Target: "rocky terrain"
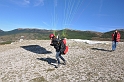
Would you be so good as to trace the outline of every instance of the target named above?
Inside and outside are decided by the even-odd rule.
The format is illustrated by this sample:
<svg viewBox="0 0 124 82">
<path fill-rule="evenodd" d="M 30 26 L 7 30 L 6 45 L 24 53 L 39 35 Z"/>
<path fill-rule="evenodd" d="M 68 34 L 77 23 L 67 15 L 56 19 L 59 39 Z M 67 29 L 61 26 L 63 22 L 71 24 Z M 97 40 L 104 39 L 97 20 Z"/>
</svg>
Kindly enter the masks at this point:
<svg viewBox="0 0 124 82">
<path fill-rule="evenodd" d="M 50 44 L 50 40 L 24 40 L 19 42 L 15 42 L 11 44 L 4 45 L 0 45 L 0 82 L 124 82 L 124 42 L 120 42 L 117 47 L 116 51 L 111 51 L 111 42 L 106 42 L 90 44 L 86 42 L 73 40 L 67 40 L 67 44 L 69 47 L 69 51 L 66 55 L 62 55 L 67 61 L 67 65 L 63 65 L 63 62 L 61 61 L 62 65 L 58 68 L 54 68 L 56 67 L 55 50 L 52 46 L 48 45 Z"/>
</svg>

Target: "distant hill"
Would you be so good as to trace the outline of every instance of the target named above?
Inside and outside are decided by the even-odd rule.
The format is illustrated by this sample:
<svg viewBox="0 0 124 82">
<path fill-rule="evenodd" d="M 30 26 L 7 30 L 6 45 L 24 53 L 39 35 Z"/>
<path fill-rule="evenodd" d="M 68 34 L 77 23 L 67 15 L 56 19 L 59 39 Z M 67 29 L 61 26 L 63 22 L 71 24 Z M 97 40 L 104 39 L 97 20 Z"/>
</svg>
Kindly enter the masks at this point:
<svg viewBox="0 0 124 82">
<path fill-rule="evenodd" d="M 39 29 L 30 29 L 26 28 L 28 29 L 24 29 L 18 28 L 20 29 L 16 29 L 9 31 L 2 31 L 0 32 L 0 36 L 9 35 L 23 33 L 36 33 L 45 34 L 50 32 L 52 30 L 48 30 L 42 29 L 43 30 Z"/>
<path fill-rule="evenodd" d="M 9 31 L 0 31 L 0 41 L 13 41 L 21 39 L 27 39 L 25 40 L 36 39 L 48 39 L 48 35 L 51 33 L 53 33 L 53 31 L 52 30 L 38 29 L 24 29 L 18 28 L 20 29 L 16 29 Z"/>
<path fill-rule="evenodd" d="M 22 39 L 29 40 L 33 40 L 37 39 L 38 40 L 42 40 L 42 39 L 44 40 L 49 39 L 49 34 L 54 33 L 55 35 L 59 34 L 60 38 L 67 37 L 65 38 L 72 39 L 81 39 L 96 40 L 111 40 L 111 34 L 112 34 L 114 30 L 109 32 L 101 33 L 102 32 L 87 31 L 74 30 L 70 29 L 57 30 L 53 30 L 39 29 L 33 29 L 25 28 L 27 29 L 18 28 L 20 29 L 16 29 L 9 31 L 4 31 L 0 30 L 0 42 L 7 41 L 16 41 Z M 124 40 L 123 40 L 124 38 L 124 29 L 120 29 L 119 31 L 121 34 L 121 38 L 123 42 Z"/>
<path fill-rule="evenodd" d="M 58 31 L 56 33 L 61 35 L 61 37 L 65 37 L 69 39 L 89 39 L 90 40 L 94 37 L 101 37 L 99 36 L 103 34 L 102 33 L 90 31 L 85 31 L 73 30 L 69 29 L 66 29 Z"/>
<path fill-rule="evenodd" d="M 4 31 L 0 29 L 0 32 L 2 32 Z"/>
<path fill-rule="evenodd" d="M 0 36 L 3 32 L 4 34 L 4 31 L 0 29 Z"/>
<path fill-rule="evenodd" d="M 107 40 L 108 40 L 112 37 L 112 33 L 116 30 L 114 30 L 107 32 L 103 33 L 103 35 L 99 38 L 103 38 Z M 121 36 L 121 40 L 124 41 L 124 29 L 118 29 L 119 33 L 120 31 Z"/>
</svg>

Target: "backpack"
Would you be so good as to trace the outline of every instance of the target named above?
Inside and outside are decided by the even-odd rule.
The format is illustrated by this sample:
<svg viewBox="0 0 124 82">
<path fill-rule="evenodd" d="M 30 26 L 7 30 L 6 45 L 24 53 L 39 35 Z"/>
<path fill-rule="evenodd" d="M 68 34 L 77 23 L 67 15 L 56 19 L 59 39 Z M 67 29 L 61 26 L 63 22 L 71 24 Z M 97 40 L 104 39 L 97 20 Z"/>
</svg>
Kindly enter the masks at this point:
<svg viewBox="0 0 124 82">
<path fill-rule="evenodd" d="M 60 40 L 61 44 L 61 49 L 60 50 L 61 54 L 65 54 L 64 55 L 68 52 L 68 46 L 66 44 L 66 39 L 62 39 Z"/>
</svg>

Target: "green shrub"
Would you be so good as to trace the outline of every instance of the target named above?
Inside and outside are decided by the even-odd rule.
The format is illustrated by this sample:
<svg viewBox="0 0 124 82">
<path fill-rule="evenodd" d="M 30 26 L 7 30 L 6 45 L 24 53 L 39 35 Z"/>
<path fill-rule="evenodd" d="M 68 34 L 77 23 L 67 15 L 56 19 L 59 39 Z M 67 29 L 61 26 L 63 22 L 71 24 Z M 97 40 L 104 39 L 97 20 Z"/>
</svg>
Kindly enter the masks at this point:
<svg viewBox="0 0 124 82">
<path fill-rule="evenodd" d="M 4 41 L 6 42 L 1 42 L 0 45 L 11 44 L 13 42 L 11 41 Z"/>
</svg>

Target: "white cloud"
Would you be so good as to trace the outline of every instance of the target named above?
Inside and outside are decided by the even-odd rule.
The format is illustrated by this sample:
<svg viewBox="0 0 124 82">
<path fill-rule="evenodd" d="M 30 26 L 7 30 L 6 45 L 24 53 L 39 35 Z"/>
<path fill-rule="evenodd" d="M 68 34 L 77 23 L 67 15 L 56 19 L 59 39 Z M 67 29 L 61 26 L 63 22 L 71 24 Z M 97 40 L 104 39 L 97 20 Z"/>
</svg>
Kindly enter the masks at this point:
<svg viewBox="0 0 124 82">
<path fill-rule="evenodd" d="M 20 6 L 26 6 L 30 4 L 30 0 L 10 0 L 11 2 Z"/>
<path fill-rule="evenodd" d="M 100 0 L 100 5 L 99 12 L 101 12 L 103 4 L 103 0 Z"/>
<path fill-rule="evenodd" d="M 39 5 L 43 6 L 44 4 L 44 0 L 35 0 L 34 5 L 35 6 L 39 6 Z"/>
<path fill-rule="evenodd" d="M 55 7 L 56 7 L 58 3 L 57 4 L 57 0 L 54 0 L 54 3 Z"/>
<path fill-rule="evenodd" d="M 20 6 L 41 6 L 39 5 L 43 6 L 44 4 L 44 0 L 10 0 L 11 2 Z"/>
<path fill-rule="evenodd" d="M 47 26 L 51 26 L 49 25 L 45 22 L 42 21 L 44 25 L 45 24 Z"/>
<path fill-rule="evenodd" d="M 26 4 L 30 4 L 30 0 L 24 0 L 23 3 Z"/>
</svg>

